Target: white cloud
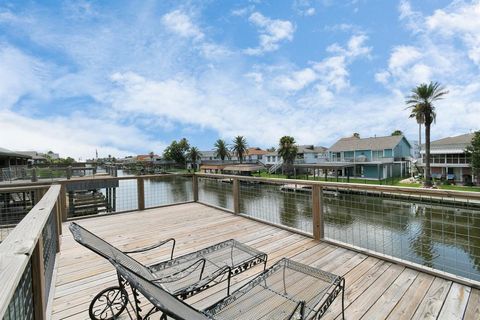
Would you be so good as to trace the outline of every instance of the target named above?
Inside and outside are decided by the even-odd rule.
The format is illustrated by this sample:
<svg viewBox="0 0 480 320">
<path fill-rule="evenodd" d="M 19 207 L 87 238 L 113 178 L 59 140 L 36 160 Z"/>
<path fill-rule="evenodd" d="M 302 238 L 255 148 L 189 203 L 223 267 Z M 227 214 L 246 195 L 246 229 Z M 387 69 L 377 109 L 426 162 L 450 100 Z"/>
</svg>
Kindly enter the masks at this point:
<svg viewBox="0 0 480 320">
<path fill-rule="evenodd" d="M 393 94 L 406 95 L 411 88 L 423 82 L 438 81 L 448 89 L 449 93 L 445 99 L 436 103 L 437 113 L 437 121 L 432 132 L 434 138 L 463 133 L 473 130 L 478 130 L 478 119 L 480 112 L 480 78 L 478 71 L 479 61 L 477 57 L 479 41 L 480 19 L 480 2 L 476 0 L 471 2 L 455 1 L 445 8 L 436 10 L 432 15 L 426 16 L 414 10 L 408 1 L 402 1 L 399 7 L 400 18 L 412 33 L 412 44 L 399 45 L 394 47 L 391 52 L 387 67 L 375 73 L 375 79 L 386 86 Z"/>
<path fill-rule="evenodd" d="M 189 15 L 184 12 L 180 10 L 174 10 L 162 16 L 161 20 L 165 27 L 183 37 L 188 38 L 192 38 L 196 40 L 201 40 L 204 36 L 204 35 L 200 28 L 193 23 Z"/>
<path fill-rule="evenodd" d="M 327 84 L 329 88 L 333 88 L 338 91 L 348 87 L 349 83 L 348 79 L 349 73 L 346 66 L 346 61 L 344 56 L 332 56 L 334 57 L 327 58 L 320 62 L 314 64 L 313 68 L 319 73 L 321 78 L 323 82 Z"/>
<path fill-rule="evenodd" d="M 402 89 L 410 87 L 422 82 L 439 81 L 449 85 L 457 82 L 477 81 L 467 58 L 478 65 L 480 57 L 480 37 L 477 31 L 480 27 L 480 1 L 475 1 L 469 4 L 461 1 L 455 2 L 444 9 L 437 10 L 430 16 L 425 16 L 414 10 L 409 2 L 405 0 L 400 3 L 399 10 L 401 19 L 412 32 L 412 36 L 416 38 L 416 45 L 399 45 L 392 49 L 387 68 L 376 72 L 376 80 L 391 88 Z M 465 48 L 455 42 L 457 38 L 463 41 Z"/>
<path fill-rule="evenodd" d="M 341 46 L 337 43 L 330 45 L 327 49 L 328 52 L 336 53 L 344 56 L 351 57 L 368 56 L 373 48 L 365 46 L 365 42 L 369 39 L 365 34 L 353 34 L 348 41 L 347 45 L 345 48 Z"/>
<path fill-rule="evenodd" d="M 436 10 L 433 15 L 430 16 L 425 19 L 425 24 L 430 32 L 439 34 L 447 38 L 458 38 L 462 40 L 467 48 L 468 52 L 468 57 L 478 66 L 480 66 L 480 2 L 478 0 L 468 4 L 461 2 L 456 2 L 447 8 L 448 10 L 442 9 Z"/>
<path fill-rule="evenodd" d="M 109 120 L 90 117 L 80 113 L 65 117 L 57 116 L 40 119 L 34 119 L 6 110 L 0 112 L 0 126 L 2 130 L 2 146 L 14 150 L 36 150 L 40 151 L 53 150 L 61 153 L 61 156 L 70 156 L 76 159 L 89 157 L 93 158 L 97 148 L 100 156 L 106 156 L 110 154 L 117 156 L 123 156 L 130 155 L 136 151 L 141 152 L 146 147 L 152 150 L 158 150 L 163 148 L 165 144 L 151 139 L 134 126 L 121 125 Z"/>
<path fill-rule="evenodd" d="M 316 11 L 315 7 L 313 7 L 312 1 L 308 0 L 294 0 L 292 7 L 299 15 L 304 16 L 311 16 L 315 15 Z"/>
<path fill-rule="evenodd" d="M 259 46 L 255 48 L 249 48 L 244 50 L 245 53 L 249 55 L 260 55 L 266 52 L 271 52 L 276 50 L 280 47 L 279 43 L 286 41 L 292 41 L 295 28 L 291 22 L 287 20 L 271 19 L 258 12 L 254 12 L 249 16 L 249 21 L 258 27 L 260 35 L 259 36 Z"/>
<path fill-rule="evenodd" d="M 8 109 L 14 106 L 22 96 L 29 94 L 40 97 L 48 95 L 48 90 L 46 86 L 47 80 L 45 76 L 46 67 L 41 61 L 25 54 L 15 48 L 4 43 L 0 43 L 0 109 Z"/>
<path fill-rule="evenodd" d="M 311 8 L 313 7 L 309 8 L 305 11 L 304 15 L 305 14 L 307 16 L 313 16 L 316 12 L 315 8 Z"/>
<path fill-rule="evenodd" d="M 302 89 L 317 79 L 317 74 L 310 68 L 305 68 L 305 69 L 294 72 L 288 76 L 283 75 L 278 77 L 275 79 L 279 87 L 288 91 L 296 91 Z"/>
<path fill-rule="evenodd" d="M 406 23 L 406 27 L 413 32 L 420 32 L 422 29 L 421 24 L 422 16 L 420 13 L 413 10 L 409 1 L 407 0 L 401 0 L 399 4 L 399 10 L 400 14 L 399 18 L 400 20 L 405 22 Z"/>
<path fill-rule="evenodd" d="M 235 9 L 234 8 L 231 12 L 232 15 L 237 16 L 244 16 L 250 13 L 254 10 L 255 7 L 252 5 L 246 7 Z"/>
</svg>

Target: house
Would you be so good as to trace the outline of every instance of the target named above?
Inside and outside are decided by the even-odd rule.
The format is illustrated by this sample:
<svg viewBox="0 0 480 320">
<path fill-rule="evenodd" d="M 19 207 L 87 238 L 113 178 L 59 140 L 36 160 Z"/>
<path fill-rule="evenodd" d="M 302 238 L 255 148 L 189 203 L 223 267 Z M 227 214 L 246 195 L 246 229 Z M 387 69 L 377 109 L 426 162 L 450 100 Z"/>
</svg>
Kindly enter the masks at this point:
<svg viewBox="0 0 480 320">
<path fill-rule="evenodd" d="M 21 179 L 25 178 L 28 161 L 31 160 L 31 156 L 27 155 L 0 147 L 0 181 L 5 181 L 12 180 Z"/>
<path fill-rule="evenodd" d="M 268 152 L 268 151 L 263 150 L 260 148 L 256 147 L 254 148 L 248 148 L 246 153 L 243 158 L 245 162 L 249 162 L 251 163 L 262 162 L 264 157 Z"/>
<path fill-rule="evenodd" d="M 302 164 L 310 164 L 317 163 L 321 161 L 326 159 L 326 153 L 327 149 L 326 147 L 310 145 L 300 145 L 298 146 L 297 147 L 297 155 L 295 163 Z"/>
<path fill-rule="evenodd" d="M 217 156 L 217 152 L 213 150 L 209 150 L 211 151 L 200 151 L 201 156 L 200 157 L 199 164 L 203 163 L 204 164 L 208 163 L 212 164 L 217 163 L 222 163 L 221 157 Z M 224 163 L 230 163 L 235 162 L 237 161 L 237 157 L 233 155 L 229 156 L 231 157 L 226 157 L 223 162 Z"/>
<path fill-rule="evenodd" d="M 28 164 L 28 160 L 31 159 L 31 156 L 3 148 L 0 147 L 0 168 L 10 168 L 20 166 L 27 166 Z"/>
<path fill-rule="evenodd" d="M 438 179 L 446 179 L 452 181 L 468 184 L 473 182 L 473 177 L 471 168 L 467 160 L 465 152 L 466 147 L 471 143 L 473 137 L 473 133 L 439 139 L 431 142 L 430 151 L 431 155 L 430 162 L 432 177 Z M 420 166 L 425 166 L 425 145 L 423 145 L 421 150 L 422 158 Z"/>
<path fill-rule="evenodd" d="M 17 151 L 17 153 L 23 154 L 31 157 L 28 161 L 28 163 L 33 165 L 40 164 L 44 164 L 48 162 L 48 160 L 45 154 L 37 152 L 38 151 Z"/>
<path fill-rule="evenodd" d="M 155 154 L 152 155 L 148 154 L 143 154 L 141 155 L 137 155 L 136 160 L 139 162 L 151 162 L 153 163 L 158 161 L 162 158 L 159 155 Z"/>
<path fill-rule="evenodd" d="M 370 179 L 384 179 L 394 177 L 401 177 L 409 174 L 412 147 L 409 141 L 402 135 L 391 136 L 364 138 L 354 136 L 340 139 L 332 146 L 328 150 L 328 161 L 332 163 L 339 163 L 346 164 L 338 174 Z"/>
<path fill-rule="evenodd" d="M 281 156 L 280 157 L 276 151 L 272 151 L 274 152 L 268 152 L 264 154 L 261 161 L 265 166 L 269 167 L 283 163 L 283 160 Z"/>
</svg>

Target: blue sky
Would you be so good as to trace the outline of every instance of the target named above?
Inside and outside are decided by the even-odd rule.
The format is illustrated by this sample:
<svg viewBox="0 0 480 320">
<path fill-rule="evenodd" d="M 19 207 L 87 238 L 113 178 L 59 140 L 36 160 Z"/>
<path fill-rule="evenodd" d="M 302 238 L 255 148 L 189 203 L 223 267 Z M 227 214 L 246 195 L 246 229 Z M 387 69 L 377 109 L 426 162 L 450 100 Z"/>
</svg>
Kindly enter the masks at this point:
<svg viewBox="0 0 480 320">
<path fill-rule="evenodd" d="M 274 147 L 282 135 L 293 135 L 299 143 L 329 146 L 339 138 L 359 131 L 362 137 L 387 135 L 396 129 L 403 130 L 410 139 L 417 139 L 417 126 L 404 109 L 404 100 L 410 89 L 421 82 L 440 81 L 451 93 L 437 105 L 438 119 L 432 131 L 433 139 L 480 129 L 480 1 L 413 1 L 354 0 L 224 1 L 1 1 L 0 9 L 0 145 L 9 149 L 46 151 L 51 149 L 78 158 L 93 157 L 97 148 L 101 157 L 110 154 L 119 156 L 154 151 L 158 153 L 172 140 L 185 137 L 201 149 L 210 150 L 217 137 L 231 141 L 235 135 L 244 135 L 251 146 Z"/>
</svg>

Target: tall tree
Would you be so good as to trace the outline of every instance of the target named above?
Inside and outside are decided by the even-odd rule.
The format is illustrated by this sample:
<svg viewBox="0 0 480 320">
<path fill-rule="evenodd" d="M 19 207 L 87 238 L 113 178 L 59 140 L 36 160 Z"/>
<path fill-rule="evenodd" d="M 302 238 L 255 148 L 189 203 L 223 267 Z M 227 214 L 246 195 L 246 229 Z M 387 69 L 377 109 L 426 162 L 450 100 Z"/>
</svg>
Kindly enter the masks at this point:
<svg viewBox="0 0 480 320">
<path fill-rule="evenodd" d="M 248 148 L 246 139 L 242 136 L 238 136 L 234 138 L 233 142 L 232 151 L 238 158 L 241 164 L 243 162 L 243 158 L 247 153 L 247 148 Z"/>
<path fill-rule="evenodd" d="M 403 135 L 403 132 L 402 131 L 397 129 L 398 130 L 396 130 L 391 133 L 391 136 L 398 136 Z"/>
<path fill-rule="evenodd" d="M 419 126 L 419 134 L 418 143 L 419 149 L 418 151 L 421 155 L 422 143 L 422 124 L 426 123 L 425 122 L 424 116 L 423 113 L 418 110 L 412 110 L 412 114 L 410 116 L 411 118 L 413 113 L 414 114 L 416 115 L 414 116 Z M 420 108 L 418 105 L 414 107 L 418 109 Z"/>
<path fill-rule="evenodd" d="M 214 146 L 215 148 L 215 157 L 221 157 L 219 158 L 223 161 L 222 162 L 226 159 L 224 158 L 230 158 L 230 151 L 229 151 L 227 143 L 226 144 L 225 140 L 219 139 L 215 142 Z"/>
<path fill-rule="evenodd" d="M 190 148 L 188 141 L 184 138 L 179 141 L 174 140 L 164 151 L 163 156 L 165 160 L 175 161 L 177 164 L 184 165 L 186 164 L 187 154 Z"/>
<path fill-rule="evenodd" d="M 279 142 L 278 154 L 283 158 L 283 164 L 284 172 L 286 172 L 288 177 L 292 176 L 293 168 L 293 164 L 297 154 L 298 149 L 296 145 L 295 146 L 295 141 L 294 137 L 288 136 L 283 136 Z"/>
<path fill-rule="evenodd" d="M 471 143 L 466 149 L 466 154 L 470 165 L 472 169 L 472 173 L 474 173 L 476 177 L 476 181 L 477 185 L 480 185 L 480 131 L 476 131 L 473 136 Z"/>
<path fill-rule="evenodd" d="M 188 158 L 191 160 L 193 169 L 195 171 L 196 169 L 196 165 L 198 160 L 201 156 L 201 153 L 197 147 L 191 147 L 188 153 Z"/>
<path fill-rule="evenodd" d="M 408 96 L 406 101 L 407 107 L 411 112 L 410 118 L 418 119 L 423 116 L 425 128 L 425 179 L 424 186 L 431 187 L 432 183 L 430 163 L 430 142 L 431 124 L 435 121 L 436 117 L 434 102 L 444 98 L 442 97 L 449 92 L 437 82 L 431 82 L 428 84 L 422 84 L 411 90 L 411 95 Z"/>
</svg>

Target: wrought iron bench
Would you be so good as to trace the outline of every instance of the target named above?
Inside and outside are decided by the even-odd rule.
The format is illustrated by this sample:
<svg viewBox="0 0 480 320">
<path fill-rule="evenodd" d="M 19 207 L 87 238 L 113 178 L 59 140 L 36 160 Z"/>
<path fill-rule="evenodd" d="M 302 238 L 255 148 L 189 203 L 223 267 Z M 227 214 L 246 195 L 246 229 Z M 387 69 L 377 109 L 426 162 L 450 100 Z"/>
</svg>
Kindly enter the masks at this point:
<svg viewBox="0 0 480 320">
<path fill-rule="evenodd" d="M 166 320 L 166 318 L 196 320 L 228 320 L 232 319 L 241 320 L 270 319 L 320 319 L 338 295 L 342 293 L 342 316 L 344 320 L 344 294 L 345 278 L 284 258 L 255 278 L 222 300 L 203 310 L 196 309 L 167 292 L 162 286 L 150 281 L 112 261 L 122 280 L 122 291 L 129 285 L 133 292 L 140 292 L 153 305 L 143 317 L 136 314 L 137 319 L 149 319 L 155 312 L 161 312 L 160 320 Z M 133 309 L 138 306 L 139 300 L 136 300 Z"/>
<path fill-rule="evenodd" d="M 185 299 L 221 282 L 227 279 L 227 296 L 230 291 L 230 280 L 232 276 L 245 271 L 262 262 L 265 270 L 268 255 L 232 239 L 218 243 L 200 250 L 174 258 L 175 239 L 171 238 L 147 247 L 130 251 L 122 251 L 79 225 L 71 222 L 69 228 L 75 240 L 79 243 L 103 257 L 107 259 L 112 260 L 148 280 L 160 284 L 173 295 L 181 299 Z M 119 286 L 110 287 L 103 290 L 96 295 L 90 304 L 89 311 L 91 319 L 115 319 L 126 307 L 125 293 L 122 289 L 122 284 L 119 277 Z M 139 262 L 130 255 L 145 252 L 162 246 L 170 242 L 172 243 L 170 259 L 162 262 L 147 266 Z M 106 301 L 115 306 L 116 313 L 110 314 L 110 309 L 104 307 Z"/>
</svg>

